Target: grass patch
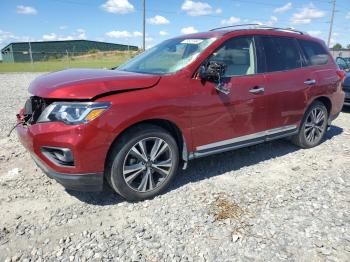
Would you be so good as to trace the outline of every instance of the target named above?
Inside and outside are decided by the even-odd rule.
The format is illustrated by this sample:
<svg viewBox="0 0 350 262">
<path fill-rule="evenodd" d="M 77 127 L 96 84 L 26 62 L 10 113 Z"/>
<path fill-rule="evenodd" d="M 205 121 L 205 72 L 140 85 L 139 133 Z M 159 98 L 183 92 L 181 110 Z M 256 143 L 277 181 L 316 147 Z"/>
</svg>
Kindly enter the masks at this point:
<svg viewBox="0 0 350 262">
<path fill-rule="evenodd" d="M 49 72 L 61 70 L 69 68 L 110 68 L 118 66 L 126 61 L 132 57 L 135 56 L 136 52 L 99 52 L 80 56 L 72 57 L 39 62 L 35 62 L 32 64 L 27 62 L 23 63 L 0 63 L 0 73 L 15 72 Z"/>
</svg>

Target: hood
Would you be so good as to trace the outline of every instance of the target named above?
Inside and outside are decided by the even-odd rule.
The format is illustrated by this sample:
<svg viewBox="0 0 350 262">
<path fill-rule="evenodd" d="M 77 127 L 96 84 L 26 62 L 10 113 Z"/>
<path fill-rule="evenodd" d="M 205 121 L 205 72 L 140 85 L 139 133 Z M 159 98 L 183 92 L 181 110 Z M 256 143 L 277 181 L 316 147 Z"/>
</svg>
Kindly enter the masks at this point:
<svg viewBox="0 0 350 262">
<path fill-rule="evenodd" d="M 29 86 L 29 92 L 34 95 L 45 98 L 64 99 L 91 99 L 94 97 L 105 93 L 123 91 L 127 90 L 148 88 L 157 84 L 160 79 L 160 76 L 121 71 L 115 70 L 89 69 L 69 69 L 43 75 L 35 79 Z"/>
</svg>

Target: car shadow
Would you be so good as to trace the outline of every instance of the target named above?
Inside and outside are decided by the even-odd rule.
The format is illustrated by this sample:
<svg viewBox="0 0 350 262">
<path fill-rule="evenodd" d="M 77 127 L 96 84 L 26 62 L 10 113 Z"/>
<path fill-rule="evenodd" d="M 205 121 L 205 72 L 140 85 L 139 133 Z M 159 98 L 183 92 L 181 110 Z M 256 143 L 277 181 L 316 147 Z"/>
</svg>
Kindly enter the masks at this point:
<svg viewBox="0 0 350 262">
<path fill-rule="evenodd" d="M 254 165 L 267 160 L 280 157 L 300 150 L 300 148 L 294 145 L 286 139 L 281 139 L 245 148 L 202 158 L 190 161 L 188 168 L 185 170 L 180 170 L 169 189 L 165 193 L 172 191 L 189 183 L 191 183 L 217 176 L 230 171 L 237 171 L 244 167 Z M 94 192 L 90 193 L 86 192 L 80 192 L 67 190 L 68 193 L 83 202 L 88 204 L 101 206 L 114 205 L 126 201 L 117 194 L 109 187 L 106 184 L 102 192 Z M 323 142 L 341 134 L 344 130 L 342 128 L 332 125 L 326 134 Z"/>
<path fill-rule="evenodd" d="M 237 171 L 245 167 L 257 164 L 273 158 L 276 158 L 301 150 L 301 148 L 296 146 L 286 139 L 281 139 L 265 143 L 260 144 L 253 146 L 232 151 L 198 159 L 191 161 L 187 170 L 180 171 L 175 182 L 173 184 L 168 191 L 171 191 L 188 183 L 195 182 L 206 179 L 232 171 Z M 331 126 L 326 134 L 322 143 L 339 135 L 343 132 L 342 128 L 335 126 Z"/>
</svg>

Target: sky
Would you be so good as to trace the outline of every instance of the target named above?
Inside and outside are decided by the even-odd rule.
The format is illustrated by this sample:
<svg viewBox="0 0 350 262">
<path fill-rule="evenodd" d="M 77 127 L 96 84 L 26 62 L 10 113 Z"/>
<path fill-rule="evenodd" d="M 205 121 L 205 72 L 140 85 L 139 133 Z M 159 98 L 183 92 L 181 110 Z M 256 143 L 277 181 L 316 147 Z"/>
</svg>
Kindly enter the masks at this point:
<svg viewBox="0 0 350 262">
<path fill-rule="evenodd" d="M 77 39 L 85 39 L 142 46 L 142 0 L 0 0 L 0 49 L 11 42 L 26 41 L 39 41 Z M 327 40 L 329 30 L 332 5 L 330 0 L 309 1 L 305 0 L 243 0 L 239 1 L 229 0 L 146 0 L 146 47 L 150 47 L 170 37 L 201 31 L 206 31 L 212 28 L 229 25 L 249 23 L 260 23 L 271 26 L 284 27 L 292 27 L 309 33 L 314 36 Z M 340 43 L 344 46 L 350 45 L 350 0 L 337 0 L 333 32 L 331 44 Z"/>
</svg>

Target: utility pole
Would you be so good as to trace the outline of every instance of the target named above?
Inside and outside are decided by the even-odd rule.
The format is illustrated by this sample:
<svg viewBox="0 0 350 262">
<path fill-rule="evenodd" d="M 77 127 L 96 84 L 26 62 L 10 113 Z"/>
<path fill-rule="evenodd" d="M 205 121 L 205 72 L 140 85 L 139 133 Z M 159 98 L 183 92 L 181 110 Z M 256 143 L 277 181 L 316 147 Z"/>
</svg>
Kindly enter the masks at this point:
<svg viewBox="0 0 350 262">
<path fill-rule="evenodd" d="M 28 41 L 29 47 L 29 53 L 31 64 L 33 64 L 33 59 L 31 45 L 30 41 Z"/>
<path fill-rule="evenodd" d="M 330 43 L 332 35 L 333 26 L 335 11 L 336 4 L 336 0 L 333 0 L 333 4 L 331 17 L 330 26 L 328 40 L 327 44 L 329 48 L 330 47 Z"/>
<path fill-rule="evenodd" d="M 142 0 L 143 8 L 143 37 L 142 48 L 144 52 L 145 48 L 145 33 L 146 19 L 145 15 L 146 17 L 146 8 L 145 4 L 146 0 Z"/>
</svg>

